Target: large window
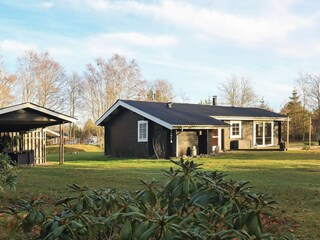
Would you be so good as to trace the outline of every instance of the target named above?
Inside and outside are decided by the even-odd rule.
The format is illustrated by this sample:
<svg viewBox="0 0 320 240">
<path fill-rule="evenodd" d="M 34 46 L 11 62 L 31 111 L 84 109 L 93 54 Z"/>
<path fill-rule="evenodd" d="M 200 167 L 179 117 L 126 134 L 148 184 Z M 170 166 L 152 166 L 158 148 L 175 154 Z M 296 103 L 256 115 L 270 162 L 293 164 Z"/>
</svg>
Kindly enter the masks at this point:
<svg viewBox="0 0 320 240">
<path fill-rule="evenodd" d="M 148 140 L 148 121 L 138 121 L 138 142 L 147 142 Z"/>
<path fill-rule="evenodd" d="M 257 145 L 264 146 L 273 145 L 273 138 L 274 132 L 273 134 L 274 123 L 272 122 L 254 122 L 254 144 Z"/>
<path fill-rule="evenodd" d="M 231 127 L 230 130 L 230 137 L 233 138 L 241 138 L 241 121 L 234 121 L 230 122 Z"/>
</svg>

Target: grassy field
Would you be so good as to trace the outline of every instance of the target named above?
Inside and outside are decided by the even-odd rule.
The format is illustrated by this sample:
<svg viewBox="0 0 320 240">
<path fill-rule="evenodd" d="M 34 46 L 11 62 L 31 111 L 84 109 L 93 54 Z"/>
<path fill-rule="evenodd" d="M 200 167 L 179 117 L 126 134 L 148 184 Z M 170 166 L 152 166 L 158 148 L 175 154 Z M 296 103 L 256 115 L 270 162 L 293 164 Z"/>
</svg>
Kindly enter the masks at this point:
<svg viewBox="0 0 320 240">
<path fill-rule="evenodd" d="M 203 169 L 208 171 L 217 170 L 227 173 L 228 177 L 238 180 L 248 180 L 256 187 L 256 191 L 269 192 L 278 202 L 278 208 L 275 212 L 278 216 L 289 222 L 298 239 L 320 239 L 320 151 L 262 152 L 233 152 L 209 158 L 196 158 L 195 161 L 203 164 Z M 80 152 L 76 154 L 66 154 L 66 161 L 64 165 L 57 165 L 58 154 L 48 154 L 48 164 L 40 166 L 23 168 L 20 173 L 16 191 L 7 191 L 5 196 L 0 196 L 0 205 L 4 206 L 18 198 L 28 199 L 39 196 L 55 200 L 67 193 L 66 184 L 75 183 L 96 188 L 113 188 L 135 190 L 140 187 L 139 179 L 150 179 L 155 178 L 165 182 L 164 174 L 159 170 L 166 169 L 174 165 L 167 160 L 127 159 L 105 159 L 102 152 Z"/>
<path fill-rule="evenodd" d="M 103 149 L 99 148 L 98 146 L 92 145 L 83 145 L 78 144 L 74 145 L 65 145 L 64 148 L 65 153 L 70 153 L 87 152 L 103 152 Z M 59 145 L 49 145 L 46 147 L 47 153 L 48 154 L 58 154 L 59 152 Z"/>
</svg>

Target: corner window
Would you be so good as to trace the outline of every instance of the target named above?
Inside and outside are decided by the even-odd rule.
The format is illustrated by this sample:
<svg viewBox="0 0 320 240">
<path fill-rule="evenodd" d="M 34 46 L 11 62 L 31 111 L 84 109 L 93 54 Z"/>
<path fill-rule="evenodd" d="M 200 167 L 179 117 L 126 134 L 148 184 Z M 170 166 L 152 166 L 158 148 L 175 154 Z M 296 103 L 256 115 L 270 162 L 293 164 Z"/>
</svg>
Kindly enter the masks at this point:
<svg viewBox="0 0 320 240">
<path fill-rule="evenodd" d="M 138 142 L 147 142 L 148 140 L 148 121 L 138 121 Z"/>
<path fill-rule="evenodd" d="M 241 138 L 241 121 L 234 121 L 230 122 L 231 127 L 230 130 L 230 137 L 233 138 Z"/>
</svg>

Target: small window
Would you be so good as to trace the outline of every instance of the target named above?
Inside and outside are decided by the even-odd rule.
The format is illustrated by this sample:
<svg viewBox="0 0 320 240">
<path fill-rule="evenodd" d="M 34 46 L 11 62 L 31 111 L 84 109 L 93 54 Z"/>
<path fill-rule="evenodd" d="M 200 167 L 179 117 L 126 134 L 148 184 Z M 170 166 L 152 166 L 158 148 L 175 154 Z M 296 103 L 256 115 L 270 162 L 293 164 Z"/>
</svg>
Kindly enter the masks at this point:
<svg viewBox="0 0 320 240">
<path fill-rule="evenodd" d="M 241 121 L 236 121 L 238 122 L 230 122 L 231 127 L 230 130 L 230 137 L 233 138 L 241 138 Z"/>
<path fill-rule="evenodd" d="M 138 142 L 147 142 L 148 140 L 148 121 L 138 121 Z"/>
</svg>

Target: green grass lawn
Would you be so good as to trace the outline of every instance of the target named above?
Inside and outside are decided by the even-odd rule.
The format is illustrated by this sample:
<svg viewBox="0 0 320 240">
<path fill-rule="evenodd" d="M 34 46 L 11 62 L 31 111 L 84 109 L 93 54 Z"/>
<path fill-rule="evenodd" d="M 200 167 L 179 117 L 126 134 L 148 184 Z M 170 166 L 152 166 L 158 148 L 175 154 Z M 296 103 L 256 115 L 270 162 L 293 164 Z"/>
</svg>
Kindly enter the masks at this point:
<svg viewBox="0 0 320 240">
<path fill-rule="evenodd" d="M 320 239 L 320 151 L 259 152 L 232 152 L 210 158 L 196 158 L 195 161 L 203 164 L 203 169 L 209 171 L 218 170 L 227 173 L 228 177 L 238 180 L 248 180 L 256 187 L 256 191 L 269 192 L 278 202 L 278 209 L 274 212 L 283 218 L 287 218 L 290 222 L 298 227 L 293 229 L 298 239 Z M 22 168 L 19 176 L 19 180 L 16 191 L 7 191 L 4 196 L 0 196 L 0 206 L 2 207 L 18 198 L 28 199 L 39 196 L 46 198 L 55 199 L 67 194 L 66 185 L 73 183 L 98 188 L 113 188 L 135 190 L 140 187 L 139 179 L 150 179 L 155 178 L 165 182 L 164 174 L 159 170 L 166 169 L 174 165 L 167 160 L 129 159 L 105 159 L 102 152 L 81 152 L 77 154 L 66 154 L 66 160 L 64 165 L 57 165 L 58 155 L 54 154 L 48 155 L 48 165 Z"/>
</svg>

